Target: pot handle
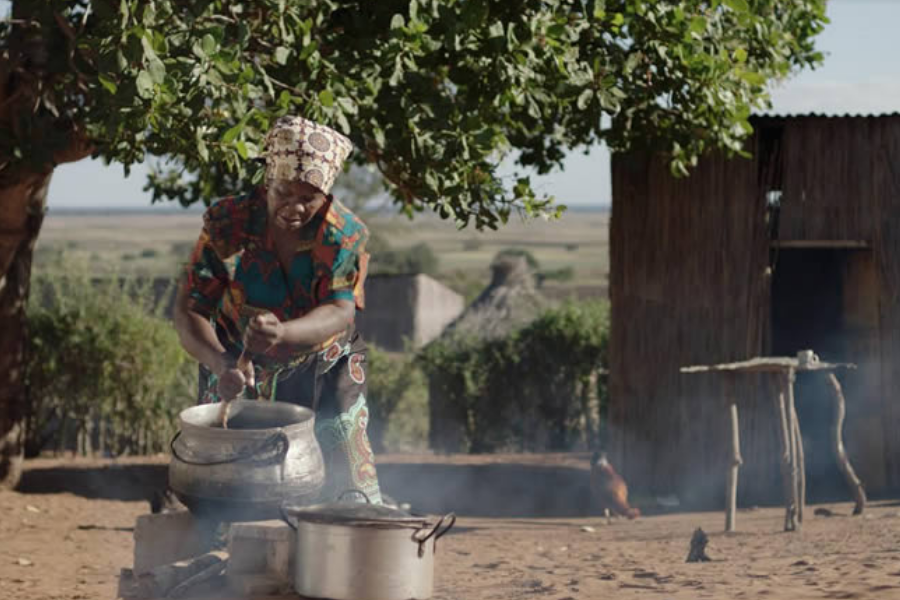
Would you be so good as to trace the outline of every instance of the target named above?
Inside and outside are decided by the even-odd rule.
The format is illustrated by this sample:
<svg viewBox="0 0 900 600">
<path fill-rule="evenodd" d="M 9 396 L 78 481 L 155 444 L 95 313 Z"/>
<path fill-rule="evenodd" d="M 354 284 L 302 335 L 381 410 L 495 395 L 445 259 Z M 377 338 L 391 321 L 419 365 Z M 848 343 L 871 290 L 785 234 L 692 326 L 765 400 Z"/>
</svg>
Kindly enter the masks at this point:
<svg viewBox="0 0 900 600">
<path fill-rule="evenodd" d="M 292 529 L 295 533 L 298 529 L 296 524 L 292 521 L 290 516 L 286 510 L 284 503 L 278 505 L 282 520 Z"/>
<path fill-rule="evenodd" d="M 364 492 L 360 490 L 351 488 L 344 491 L 337 496 L 337 501 L 341 501 L 346 495 L 351 494 L 357 494 L 362 496 L 365 500 L 367 504 L 372 504 L 370 497 Z"/>
<path fill-rule="evenodd" d="M 172 439 L 170 443 L 170 449 L 173 457 L 186 464 L 196 466 L 212 466 L 228 464 L 251 458 L 270 449 L 277 449 L 277 453 L 270 459 L 272 463 L 283 461 L 289 450 L 290 442 L 286 434 L 280 430 L 255 445 L 240 451 L 227 458 L 204 461 L 197 461 L 186 458 L 180 454 L 176 448 L 176 442 L 183 432 L 179 430 Z"/>
<path fill-rule="evenodd" d="M 454 513 L 448 513 L 440 518 L 433 528 L 423 537 L 419 535 L 425 530 L 419 530 L 413 534 L 412 539 L 419 544 L 418 551 L 419 558 L 423 557 L 425 553 L 425 545 L 427 541 L 433 537 L 435 538 L 435 543 L 453 527 L 457 518 Z M 444 521 L 447 521 L 446 526 Z"/>
</svg>

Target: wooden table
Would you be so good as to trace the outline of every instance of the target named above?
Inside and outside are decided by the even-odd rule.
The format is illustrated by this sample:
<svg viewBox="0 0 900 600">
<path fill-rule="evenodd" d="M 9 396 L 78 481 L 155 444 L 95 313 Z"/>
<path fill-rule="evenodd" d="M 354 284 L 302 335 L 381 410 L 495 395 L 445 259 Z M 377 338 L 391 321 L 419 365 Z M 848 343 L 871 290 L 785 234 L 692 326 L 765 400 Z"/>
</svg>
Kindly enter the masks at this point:
<svg viewBox="0 0 900 600">
<path fill-rule="evenodd" d="M 802 523 L 806 497 L 805 465 L 801 431 L 794 400 L 794 385 L 797 372 L 826 372 L 835 394 L 835 417 L 832 426 L 832 441 L 839 466 L 856 500 L 855 514 L 861 514 L 866 502 L 864 490 L 847 457 L 842 438 L 842 431 L 845 412 L 845 400 L 840 384 L 833 371 L 840 369 L 855 369 L 856 365 L 849 363 L 827 363 L 816 360 L 802 361 L 793 357 L 758 357 L 746 361 L 719 364 L 686 366 L 679 371 L 688 374 L 705 373 L 719 373 L 723 375 L 726 399 L 729 406 L 731 425 L 731 457 L 726 480 L 726 531 L 735 531 L 735 520 L 738 471 L 743 462 L 740 450 L 737 400 L 734 391 L 735 380 L 738 373 L 771 373 L 779 379 L 779 392 L 775 401 L 776 418 L 779 425 L 782 475 L 786 506 L 785 531 L 798 531 Z"/>
</svg>

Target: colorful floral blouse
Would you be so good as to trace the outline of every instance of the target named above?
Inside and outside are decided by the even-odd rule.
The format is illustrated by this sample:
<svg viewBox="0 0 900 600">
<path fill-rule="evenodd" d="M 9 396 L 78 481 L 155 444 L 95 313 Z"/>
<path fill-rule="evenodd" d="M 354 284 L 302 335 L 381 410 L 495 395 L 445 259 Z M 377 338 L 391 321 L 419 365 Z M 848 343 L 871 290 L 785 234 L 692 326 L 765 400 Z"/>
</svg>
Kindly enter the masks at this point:
<svg viewBox="0 0 900 600">
<path fill-rule="evenodd" d="M 340 299 L 354 301 L 359 310 L 365 306 L 363 289 L 368 259 L 366 248 L 368 232 L 362 221 L 336 200 L 327 203 L 310 224 L 297 234 L 296 252 L 287 270 L 282 268 L 267 230 L 267 210 L 264 187 L 251 193 L 223 198 L 210 207 L 204 215 L 204 226 L 187 268 L 187 280 L 190 308 L 215 322 L 228 351 L 239 353 L 243 348 L 243 333 L 251 318 L 261 312 L 270 311 L 283 321 L 298 318 L 324 303 Z M 273 347 L 264 356 L 254 355 L 252 360 L 260 366 L 285 367 L 298 364 L 314 353 L 330 346 L 339 338 L 346 336 L 346 331 L 311 350 L 290 347 L 284 344 Z"/>
</svg>

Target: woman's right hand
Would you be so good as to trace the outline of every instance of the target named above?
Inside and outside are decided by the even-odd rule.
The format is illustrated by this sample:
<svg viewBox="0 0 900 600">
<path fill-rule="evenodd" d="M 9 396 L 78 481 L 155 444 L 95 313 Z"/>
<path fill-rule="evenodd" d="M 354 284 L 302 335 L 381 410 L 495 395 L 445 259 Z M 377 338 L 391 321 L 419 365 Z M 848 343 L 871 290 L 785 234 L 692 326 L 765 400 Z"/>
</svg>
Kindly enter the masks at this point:
<svg viewBox="0 0 900 600">
<path fill-rule="evenodd" d="M 217 374 L 218 375 L 217 392 L 223 401 L 229 401 L 237 397 L 243 391 L 245 386 L 251 386 L 255 385 L 253 365 L 250 361 L 239 361 L 236 363 L 232 360 L 225 358 Z"/>
</svg>

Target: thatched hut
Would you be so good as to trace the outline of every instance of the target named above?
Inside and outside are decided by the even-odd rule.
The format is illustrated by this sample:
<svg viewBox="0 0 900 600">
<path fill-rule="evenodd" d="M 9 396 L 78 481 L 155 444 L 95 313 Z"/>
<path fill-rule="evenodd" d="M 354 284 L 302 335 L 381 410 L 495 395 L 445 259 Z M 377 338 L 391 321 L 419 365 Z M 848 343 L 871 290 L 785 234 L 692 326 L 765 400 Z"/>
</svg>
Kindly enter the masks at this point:
<svg viewBox="0 0 900 600">
<path fill-rule="evenodd" d="M 639 150 L 614 156 L 610 287 L 612 311 L 610 382 L 613 454 L 633 487 L 657 494 L 670 494 L 708 504 L 720 503 L 724 496 L 727 412 L 718 376 L 680 375 L 680 366 L 738 360 L 763 355 L 791 355 L 803 348 L 813 348 L 823 360 L 855 362 L 860 370 L 842 376 L 848 401 L 845 437 L 850 458 L 871 494 L 900 487 L 900 364 L 900 115 L 882 116 L 772 116 L 756 118 L 748 148 L 753 158 L 705 157 L 688 178 L 673 178 L 664 159 Z M 737 382 L 744 464 L 739 491 L 741 502 L 757 502 L 781 498 L 771 383 L 760 376 L 746 377 Z M 824 499 L 844 492 L 830 449 L 831 399 L 813 376 L 799 376 L 798 412 L 805 439 L 810 499 Z"/>
</svg>

